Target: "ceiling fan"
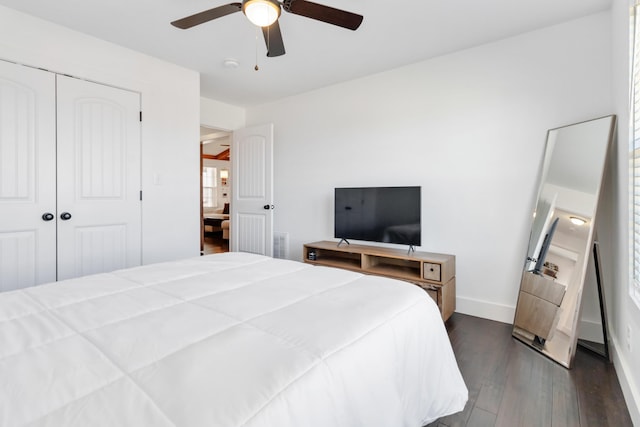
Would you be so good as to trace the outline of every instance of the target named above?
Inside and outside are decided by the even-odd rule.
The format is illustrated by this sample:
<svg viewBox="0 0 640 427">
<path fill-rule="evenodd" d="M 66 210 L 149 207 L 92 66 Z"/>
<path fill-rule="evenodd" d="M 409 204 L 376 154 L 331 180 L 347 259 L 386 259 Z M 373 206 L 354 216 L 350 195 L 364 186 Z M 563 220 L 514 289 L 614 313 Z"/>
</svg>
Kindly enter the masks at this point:
<svg viewBox="0 0 640 427">
<path fill-rule="evenodd" d="M 285 49 L 278 21 L 282 9 L 290 13 L 306 17 L 352 30 L 356 30 L 363 20 L 363 16 L 346 11 L 304 0 L 242 0 L 242 2 L 232 3 L 214 8 L 171 22 L 173 26 L 182 29 L 187 29 L 212 20 L 237 12 L 242 11 L 253 24 L 261 27 L 267 48 L 267 57 L 273 57 L 285 55 Z"/>
</svg>

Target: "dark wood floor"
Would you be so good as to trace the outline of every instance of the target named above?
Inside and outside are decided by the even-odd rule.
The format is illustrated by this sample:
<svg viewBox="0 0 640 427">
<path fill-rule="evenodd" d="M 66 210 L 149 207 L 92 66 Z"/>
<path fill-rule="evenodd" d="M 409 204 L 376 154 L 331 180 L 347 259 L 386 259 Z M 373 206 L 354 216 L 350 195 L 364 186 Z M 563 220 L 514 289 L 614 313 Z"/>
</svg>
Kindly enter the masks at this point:
<svg viewBox="0 0 640 427">
<path fill-rule="evenodd" d="M 206 255 L 215 253 L 228 252 L 229 250 L 229 241 L 225 239 L 222 239 L 222 232 L 206 232 L 204 238 L 204 246 L 203 255 Z"/>
<path fill-rule="evenodd" d="M 579 346 L 573 367 L 570 371 L 538 353 L 511 337 L 511 325 L 455 313 L 446 324 L 459 367 L 469 390 L 469 400 L 463 412 L 436 420 L 427 427 L 460 426 L 478 427 L 491 426 L 509 427 L 526 426 L 550 426 L 554 427 L 575 426 L 613 426 L 618 427 L 633 426 L 612 364 Z"/>
</svg>

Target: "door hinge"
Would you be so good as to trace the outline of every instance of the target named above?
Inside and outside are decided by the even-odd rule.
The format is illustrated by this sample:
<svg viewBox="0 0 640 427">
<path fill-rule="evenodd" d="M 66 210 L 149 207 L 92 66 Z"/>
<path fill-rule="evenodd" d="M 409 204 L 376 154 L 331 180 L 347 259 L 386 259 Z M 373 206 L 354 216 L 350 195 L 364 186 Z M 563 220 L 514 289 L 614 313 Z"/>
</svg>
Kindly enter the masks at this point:
<svg viewBox="0 0 640 427">
<path fill-rule="evenodd" d="M 142 122 L 142 111 L 140 111 L 139 114 L 139 121 Z"/>
<path fill-rule="evenodd" d="M 143 199 L 142 190 L 140 190 L 139 194 L 139 198 L 141 202 Z"/>
</svg>

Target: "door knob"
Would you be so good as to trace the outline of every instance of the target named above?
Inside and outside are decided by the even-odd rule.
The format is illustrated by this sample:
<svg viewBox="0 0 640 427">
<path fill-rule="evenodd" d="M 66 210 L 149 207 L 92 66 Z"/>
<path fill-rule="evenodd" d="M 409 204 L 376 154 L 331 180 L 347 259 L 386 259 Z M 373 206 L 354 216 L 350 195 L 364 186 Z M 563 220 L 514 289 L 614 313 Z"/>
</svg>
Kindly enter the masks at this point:
<svg viewBox="0 0 640 427">
<path fill-rule="evenodd" d="M 67 212 L 63 212 L 60 216 L 61 219 L 67 221 L 65 220 L 69 220 L 72 216 L 71 214 Z"/>
<path fill-rule="evenodd" d="M 265 205 L 264 204 L 263 209 L 268 210 L 270 209 L 274 209 L 274 205 Z"/>
<path fill-rule="evenodd" d="M 54 219 L 54 215 L 51 213 L 47 212 L 42 215 L 42 219 L 45 221 L 50 221 Z"/>
</svg>

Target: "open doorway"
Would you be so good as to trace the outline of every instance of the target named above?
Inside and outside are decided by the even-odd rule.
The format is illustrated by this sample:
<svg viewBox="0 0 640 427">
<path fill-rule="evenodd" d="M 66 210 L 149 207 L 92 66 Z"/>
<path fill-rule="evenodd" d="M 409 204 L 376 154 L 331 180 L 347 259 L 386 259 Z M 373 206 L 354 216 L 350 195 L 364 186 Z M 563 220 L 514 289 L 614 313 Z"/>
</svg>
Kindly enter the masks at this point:
<svg viewBox="0 0 640 427">
<path fill-rule="evenodd" d="M 231 195 L 231 188 L 230 184 L 231 174 L 230 148 L 232 133 L 220 130 L 200 126 L 200 142 L 201 200 L 200 216 L 201 228 L 201 254 L 208 254 L 224 252 L 229 252 L 230 225 L 229 214 Z"/>
</svg>

